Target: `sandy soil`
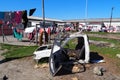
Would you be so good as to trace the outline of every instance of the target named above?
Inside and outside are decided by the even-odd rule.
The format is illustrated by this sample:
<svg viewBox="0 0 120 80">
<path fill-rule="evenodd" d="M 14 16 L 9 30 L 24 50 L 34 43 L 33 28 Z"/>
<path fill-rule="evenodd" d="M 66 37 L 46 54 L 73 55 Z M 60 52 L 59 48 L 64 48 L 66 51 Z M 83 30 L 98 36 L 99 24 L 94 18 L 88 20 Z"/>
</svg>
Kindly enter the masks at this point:
<svg viewBox="0 0 120 80">
<path fill-rule="evenodd" d="M 101 63 L 87 64 L 85 65 L 86 71 L 84 72 L 76 73 L 72 74 L 72 73 L 63 74 L 53 77 L 50 75 L 49 68 L 48 64 L 45 64 L 36 66 L 36 63 L 34 62 L 32 57 L 28 57 L 20 59 L 19 59 L 3 62 L 1 60 L 0 65 L 0 78 L 2 78 L 6 75 L 8 78 L 8 80 L 120 80 L 120 73 L 119 69 L 116 65 L 116 62 L 115 62 L 107 57 L 104 56 L 106 62 L 105 63 Z M 93 72 L 93 68 L 96 66 L 101 66 L 105 68 L 106 70 L 106 72 L 103 72 L 103 76 L 99 76 L 94 74 Z"/>
</svg>

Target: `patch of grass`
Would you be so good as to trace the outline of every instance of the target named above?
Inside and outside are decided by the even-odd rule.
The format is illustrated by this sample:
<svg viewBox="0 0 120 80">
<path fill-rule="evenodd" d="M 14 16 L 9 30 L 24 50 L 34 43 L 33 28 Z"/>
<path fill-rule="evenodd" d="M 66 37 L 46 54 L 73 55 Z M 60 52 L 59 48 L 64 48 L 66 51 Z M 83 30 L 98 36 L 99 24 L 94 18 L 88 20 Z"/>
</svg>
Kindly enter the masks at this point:
<svg viewBox="0 0 120 80">
<path fill-rule="evenodd" d="M 120 33 L 113 33 L 101 32 L 83 32 L 86 34 L 95 34 L 104 35 L 111 34 L 116 35 L 120 35 Z"/>
<path fill-rule="evenodd" d="M 90 48 L 91 52 L 96 52 L 101 54 L 105 54 L 106 56 L 106 54 L 110 56 L 108 57 L 116 58 L 116 54 L 119 54 L 120 50 L 120 41 L 119 40 L 111 39 L 104 38 L 96 37 L 89 37 L 90 40 L 98 41 L 102 41 L 107 42 L 111 44 L 112 44 L 116 45 L 112 47 L 103 47 L 105 46 L 101 47 L 97 46 L 92 44 L 90 44 Z M 78 42 L 75 40 L 70 40 L 68 44 L 70 46 L 68 47 L 72 49 L 75 48 L 75 44 Z M 65 48 L 67 47 L 69 46 L 65 46 Z M 108 34 L 108 33 L 107 32 L 107 34 Z"/>
<path fill-rule="evenodd" d="M 98 41 L 102 41 L 115 44 L 116 49 L 117 48 L 120 48 L 120 41 L 119 40 L 111 39 L 104 38 L 96 37 L 89 37 L 90 40 Z"/>
<path fill-rule="evenodd" d="M 102 38 L 95 36 L 93 37 L 89 37 L 90 40 L 98 41 L 102 41 L 110 43 L 116 45 L 113 47 L 99 47 L 95 45 L 90 45 L 90 49 L 92 52 L 96 52 L 100 54 L 107 55 L 107 57 L 111 58 L 111 59 L 115 60 L 116 63 L 115 64 L 119 69 L 120 67 L 120 62 L 119 58 L 116 57 L 116 54 L 120 54 L 120 40 L 113 39 L 109 39 L 106 37 L 107 38 Z M 98 32 L 88 32 L 85 34 L 93 34 L 97 35 L 95 34 L 100 35 L 108 36 L 109 35 L 114 36 L 118 37 L 117 36 L 119 37 L 120 33 L 112 33 Z"/>
<path fill-rule="evenodd" d="M 116 58 L 116 54 L 119 54 L 120 52 L 120 40 L 112 39 L 104 38 L 100 37 L 102 38 L 95 36 L 93 37 L 89 37 L 89 40 L 100 41 L 108 42 L 108 43 L 116 45 L 113 47 L 99 47 L 95 45 L 90 45 L 90 50 L 94 52 L 97 52 L 101 54 L 106 54 L 110 56 L 111 57 Z M 115 34 L 115 36 L 120 35 L 120 33 L 113 33 L 99 32 L 83 32 L 86 34 L 91 34 L 104 35 L 105 36 L 106 34 L 106 36 L 110 35 L 114 36 Z"/>
<path fill-rule="evenodd" d="M 99 34 L 99 35 L 105 35 L 108 34 L 108 33 L 105 32 L 84 32 L 85 34 Z M 109 33 L 110 34 L 110 33 Z"/>
<path fill-rule="evenodd" d="M 64 47 L 64 48 L 75 49 L 75 48 L 77 44 L 77 38 L 73 38 L 75 39 L 72 39 L 69 41 L 67 43 Z"/>
<path fill-rule="evenodd" d="M 16 48 L 20 46 L 17 46 L 13 45 L 15 46 L 7 44 L 2 44 L 1 42 L 0 46 L 1 44 L 1 50 L 7 49 L 8 50 L 12 50 L 12 48 Z"/>
<path fill-rule="evenodd" d="M 20 46 L 12 45 L 4 44 L 0 44 L 2 45 L 2 49 L 7 49 L 8 51 L 7 52 L 2 54 L 6 59 L 11 59 L 14 58 L 12 59 L 16 58 L 20 58 L 29 56 L 33 55 L 34 50 L 38 47 L 36 46 Z"/>
<path fill-rule="evenodd" d="M 96 52 L 100 53 L 101 54 L 108 54 L 110 57 L 115 58 L 116 57 L 116 53 L 117 55 L 120 51 L 120 49 L 119 48 L 115 48 L 105 47 L 98 47 L 94 45 L 90 45 L 90 50 Z"/>
<path fill-rule="evenodd" d="M 91 51 L 95 51 L 99 53 L 106 54 L 107 54 L 111 57 L 114 57 L 115 58 L 117 53 L 118 55 L 120 51 L 120 41 L 115 39 L 110 39 L 97 37 L 89 37 L 90 40 L 98 41 L 102 41 L 107 42 L 111 44 L 114 44 L 115 46 L 111 48 L 112 47 L 99 47 L 95 45 L 90 45 L 90 49 Z M 102 33 L 98 32 L 97 34 L 101 34 L 102 36 L 102 34 L 106 35 L 107 34 L 112 34 L 117 35 L 120 33 Z M 94 34 L 94 33 L 93 32 L 93 34 Z"/>
</svg>

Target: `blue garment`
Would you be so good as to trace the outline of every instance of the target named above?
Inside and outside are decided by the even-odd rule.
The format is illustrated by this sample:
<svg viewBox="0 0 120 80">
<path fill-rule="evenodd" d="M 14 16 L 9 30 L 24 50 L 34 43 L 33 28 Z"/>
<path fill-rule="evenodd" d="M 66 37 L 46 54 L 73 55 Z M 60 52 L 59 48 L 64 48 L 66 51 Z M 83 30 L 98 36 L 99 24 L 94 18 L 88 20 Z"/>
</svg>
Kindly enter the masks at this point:
<svg viewBox="0 0 120 80">
<path fill-rule="evenodd" d="M 4 15 L 5 13 L 4 12 L 0 12 L 0 20 L 4 20 Z"/>
<path fill-rule="evenodd" d="M 13 22 L 14 14 L 13 12 L 5 12 L 4 14 L 4 18 L 5 24 L 9 25 L 10 24 Z"/>
<path fill-rule="evenodd" d="M 22 36 L 23 38 L 22 34 L 18 33 L 15 27 L 13 30 L 14 37 L 18 39 L 18 40 L 22 40 Z"/>
</svg>

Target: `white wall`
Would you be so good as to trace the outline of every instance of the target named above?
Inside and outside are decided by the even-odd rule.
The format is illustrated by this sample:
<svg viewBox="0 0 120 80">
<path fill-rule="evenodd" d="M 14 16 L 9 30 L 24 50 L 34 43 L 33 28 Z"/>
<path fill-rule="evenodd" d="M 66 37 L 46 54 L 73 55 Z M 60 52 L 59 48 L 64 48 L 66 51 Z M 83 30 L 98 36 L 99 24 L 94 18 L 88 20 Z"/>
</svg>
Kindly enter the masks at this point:
<svg viewBox="0 0 120 80">
<path fill-rule="evenodd" d="M 116 27 L 116 26 L 120 26 L 120 22 L 111 22 L 111 26 Z M 110 26 L 110 22 L 106 22 L 104 23 L 106 27 L 109 27 Z"/>
<path fill-rule="evenodd" d="M 92 25 L 88 25 L 88 27 L 93 27 L 90 29 L 94 32 L 98 32 L 101 28 L 101 25 L 93 24 Z"/>
<path fill-rule="evenodd" d="M 36 24 L 40 24 L 40 22 L 36 21 L 32 21 L 31 24 L 32 26 L 36 26 Z"/>
</svg>

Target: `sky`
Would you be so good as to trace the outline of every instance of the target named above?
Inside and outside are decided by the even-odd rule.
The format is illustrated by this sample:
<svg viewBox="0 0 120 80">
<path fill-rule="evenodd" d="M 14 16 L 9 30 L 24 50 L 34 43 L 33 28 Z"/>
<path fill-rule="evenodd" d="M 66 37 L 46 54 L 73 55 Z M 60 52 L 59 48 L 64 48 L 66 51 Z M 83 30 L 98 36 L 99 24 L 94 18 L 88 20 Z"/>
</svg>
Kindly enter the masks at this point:
<svg viewBox="0 0 120 80">
<path fill-rule="evenodd" d="M 120 0 L 48 0 L 44 0 L 45 17 L 47 18 L 51 18 L 63 20 L 79 19 L 94 18 L 110 18 L 111 16 L 111 11 L 112 13 L 112 17 L 115 18 L 120 18 Z M 42 0 L 0 0 L 1 4 L 0 7 L 0 11 L 12 11 L 27 10 L 29 12 L 30 9 L 36 8 L 36 10 L 34 14 L 32 15 L 35 16 L 42 17 Z M 86 1 L 87 1 L 87 9 L 86 6 Z M 113 6 L 113 11 L 112 9 Z"/>
</svg>

